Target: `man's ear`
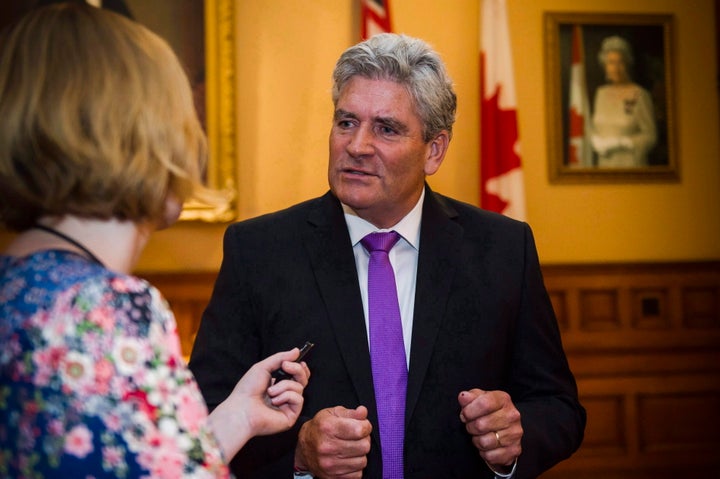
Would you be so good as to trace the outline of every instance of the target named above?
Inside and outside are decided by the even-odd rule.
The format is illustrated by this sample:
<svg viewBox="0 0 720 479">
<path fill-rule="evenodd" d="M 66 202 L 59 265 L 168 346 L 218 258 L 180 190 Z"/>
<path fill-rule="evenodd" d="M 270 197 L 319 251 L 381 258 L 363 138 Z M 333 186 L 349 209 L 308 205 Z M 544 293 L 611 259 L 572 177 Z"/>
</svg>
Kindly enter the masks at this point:
<svg viewBox="0 0 720 479">
<path fill-rule="evenodd" d="M 425 162 L 425 174 L 429 176 L 437 172 L 443 161 L 448 148 L 450 139 L 449 134 L 446 130 L 443 130 L 435 136 L 428 144 L 428 153 Z"/>
</svg>

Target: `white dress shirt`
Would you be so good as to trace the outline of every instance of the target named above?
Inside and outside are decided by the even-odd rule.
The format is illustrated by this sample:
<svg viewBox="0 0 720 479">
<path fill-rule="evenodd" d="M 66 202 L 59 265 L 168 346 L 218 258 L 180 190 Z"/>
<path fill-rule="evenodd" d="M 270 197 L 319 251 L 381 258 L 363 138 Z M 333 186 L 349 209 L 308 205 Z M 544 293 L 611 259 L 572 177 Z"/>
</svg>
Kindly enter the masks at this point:
<svg viewBox="0 0 720 479">
<path fill-rule="evenodd" d="M 378 229 L 373 225 L 361 218 L 349 207 L 343 204 L 347 226 L 353 247 L 364 311 L 367 335 L 369 339 L 368 292 L 368 267 L 370 255 L 360 243 L 361 239 L 369 233 L 395 231 L 402 236 L 390 251 L 388 256 L 394 272 L 401 318 L 406 359 L 409 368 L 410 349 L 411 343 L 418 260 L 422 206 L 425 194 L 424 189 L 418 202 L 415 206 L 400 222 L 388 229 Z"/>
</svg>

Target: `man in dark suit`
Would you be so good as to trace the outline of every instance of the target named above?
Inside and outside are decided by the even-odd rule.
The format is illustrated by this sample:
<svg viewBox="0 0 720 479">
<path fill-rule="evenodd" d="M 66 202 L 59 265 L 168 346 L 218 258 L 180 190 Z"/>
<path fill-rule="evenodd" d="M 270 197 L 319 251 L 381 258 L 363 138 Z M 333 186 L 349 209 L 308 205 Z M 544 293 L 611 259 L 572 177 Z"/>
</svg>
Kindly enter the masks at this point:
<svg viewBox="0 0 720 479">
<path fill-rule="evenodd" d="M 225 398 L 239 377 L 256 361 L 272 352 L 312 341 L 317 345 L 307 360 L 314 376 L 305 390 L 305 409 L 294 430 L 250 442 L 233 461 L 234 472 L 244 478 L 314 477 L 382 478 L 390 467 L 382 461 L 388 426 L 379 427 L 378 411 L 388 395 L 372 382 L 382 373 L 373 344 L 368 288 L 369 258 L 363 239 L 368 233 L 394 231 L 401 237 L 388 254 L 395 276 L 406 365 L 403 441 L 399 455 L 401 475 L 406 478 L 532 478 L 573 453 L 582 441 L 586 413 L 578 401 L 576 386 L 565 357 L 554 313 L 544 286 L 531 229 L 525 224 L 434 193 L 424 180 L 439 169 L 450 142 L 457 100 L 441 59 L 422 41 L 401 35 L 380 34 L 344 52 L 334 70 L 334 118 L 330 136 L 329 193 L 285 210 L 231 225 L 225 234 L 223 262 L 189 362 L 210 408 Z"/>
</svg>

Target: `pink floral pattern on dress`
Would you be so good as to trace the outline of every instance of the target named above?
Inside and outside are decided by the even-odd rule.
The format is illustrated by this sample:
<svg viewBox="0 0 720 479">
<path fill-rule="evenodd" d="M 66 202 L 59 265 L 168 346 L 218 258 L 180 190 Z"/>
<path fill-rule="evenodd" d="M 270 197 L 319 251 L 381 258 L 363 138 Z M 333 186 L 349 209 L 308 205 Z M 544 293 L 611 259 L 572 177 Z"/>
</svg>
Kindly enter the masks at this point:
<svg viewBox="0 0 720 479">
<path fill-rule="evenodd" d="M 0 432 L 0 476 L 38 479 L 50 477 L 177 478 L 230 477 L 219 448 L 208 427 L 206 406 L 195 382 L 181 355 L 174 317 L 158 291 L 144 281 L 132 276 L 114 273 L 71 252 L 47 251 L 19 259 L 0 256 Z"/>
</svg>

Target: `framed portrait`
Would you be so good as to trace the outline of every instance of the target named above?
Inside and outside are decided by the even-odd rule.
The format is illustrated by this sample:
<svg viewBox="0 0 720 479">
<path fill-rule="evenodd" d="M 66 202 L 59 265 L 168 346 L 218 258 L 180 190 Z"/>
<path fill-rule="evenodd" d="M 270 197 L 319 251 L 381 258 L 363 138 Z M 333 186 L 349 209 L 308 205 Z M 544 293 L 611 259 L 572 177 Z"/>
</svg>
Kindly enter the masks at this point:
<svg viewBox="0 0 720 479">
<path fill-rule="evenodd" d="M 670 182 L 679 181 L 673 78 L 673 15 L 545 12 L 544 16 L 546 71 L 549 176 L 551 183 L 595 182 L 600 183 Z"/>
<path fill-rule="evenodd" d="M 235 219 L 237 210 L 236 113 L 234 6 L 233 0 L 155 0 L 104 0 L 102 6 L 106 9 L 111 2 L 124 2 L 133 18 L 164 38 L 169 43 L 185 67 L 192 87 L 198 116 L 208 136 L 209 158 L 205 173 L 206 184 L 222 193 L 224 200 L 221 205 L 209 205 L 194 201 L 187 202 L 181 215 L 181 221 L 227 222 Z"/>
</svg>

